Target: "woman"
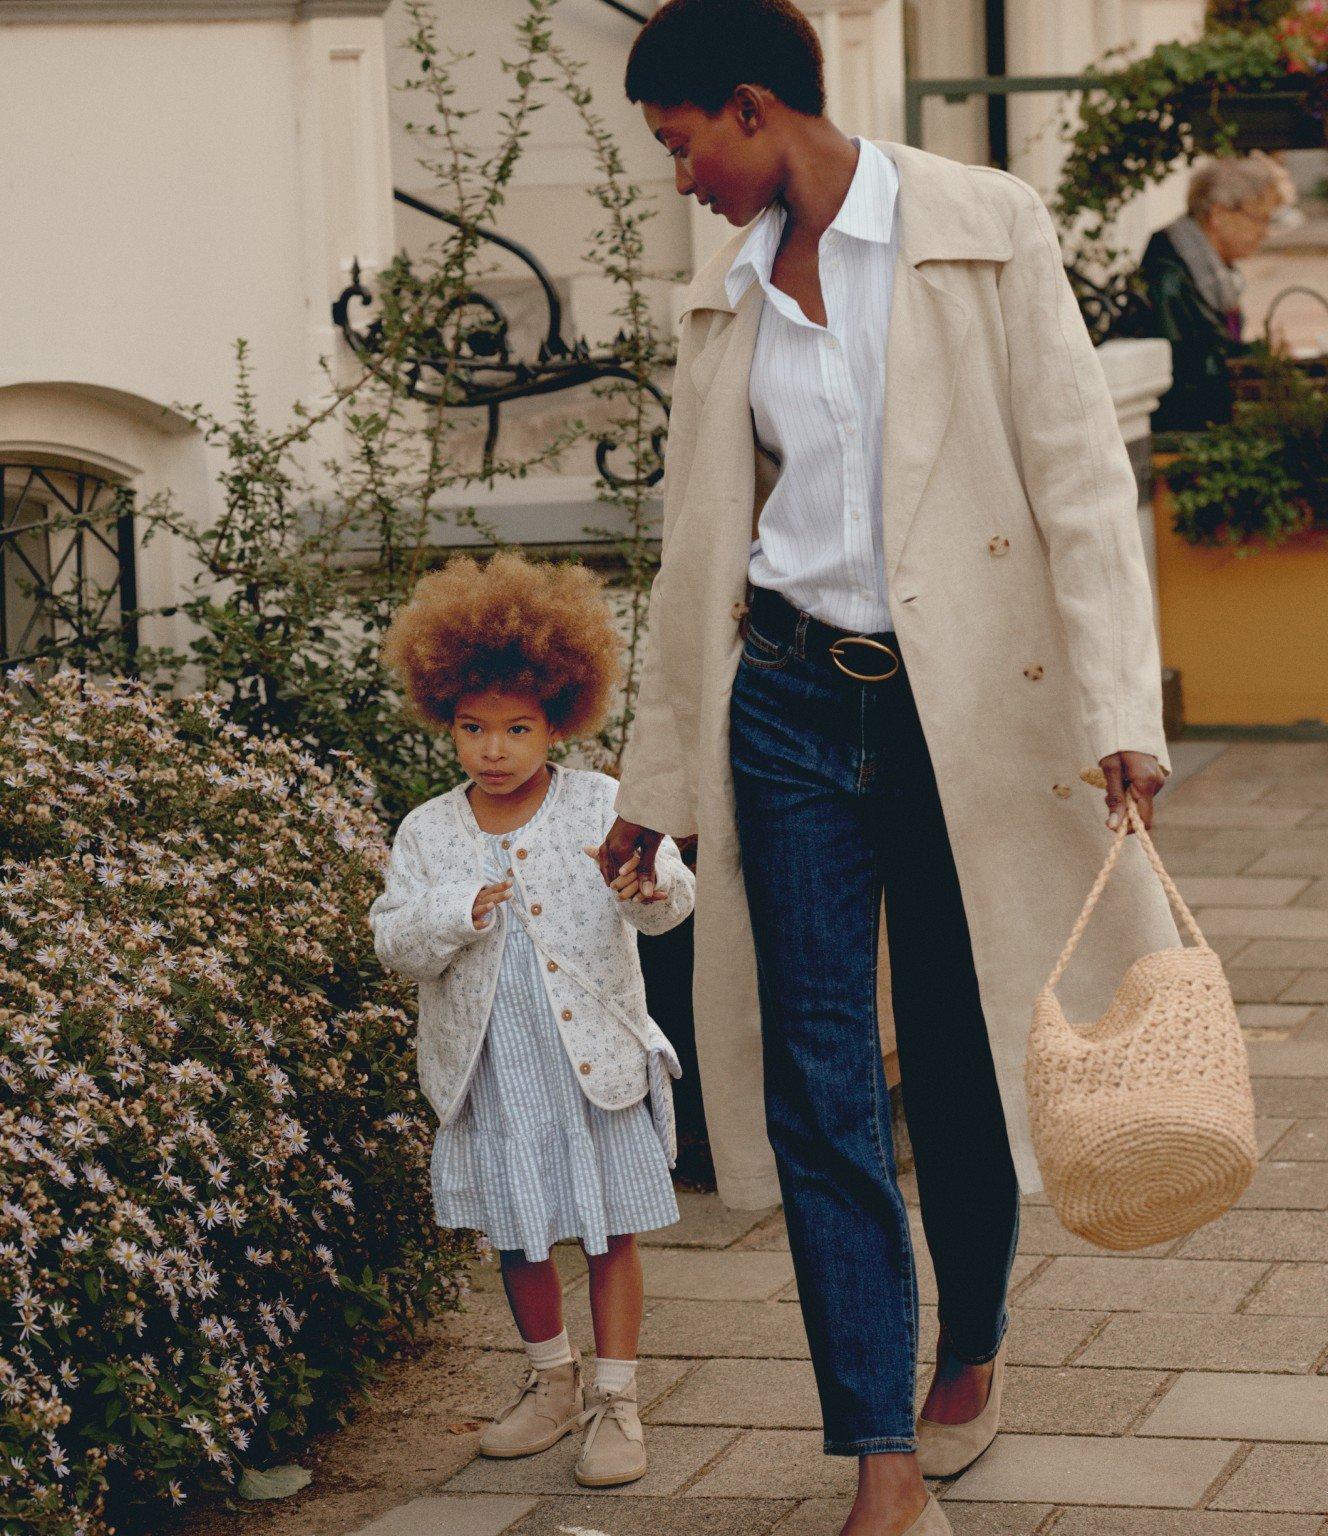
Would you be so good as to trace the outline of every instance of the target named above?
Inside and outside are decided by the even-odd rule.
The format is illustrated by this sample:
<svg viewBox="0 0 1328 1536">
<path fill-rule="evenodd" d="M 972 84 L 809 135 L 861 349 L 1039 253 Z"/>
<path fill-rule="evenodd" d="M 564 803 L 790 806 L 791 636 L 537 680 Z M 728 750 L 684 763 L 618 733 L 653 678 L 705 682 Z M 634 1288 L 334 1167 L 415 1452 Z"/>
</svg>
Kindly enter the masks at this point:
<svg viewBox="0 0 1328 1536">
<path fill-rule="evenodd" d="M 1159 664 L 1133 477 L 1104 376 L 1071 296 L 1046 208 L 1022 180 L 890 142 L 848 139 L 825 117 L 821 54 L 809 22 L 788 0 L 669 0 L 641 30 L 629 59 L 626 90 L 675 164 L 675 186 L 740 227 L 685 290 L 665 471 L 662 565 L 654 583 L 637 711 L 600 866 L 608 879 L 640 848 L 643 878 L 661 835 L 698 836 L 694 1002 L 701 1076 L 722 1199 L 758 1207 L 782 1196 L 829 1452 L 860 1459 L 851 1536 L 937 1536 L 950 1527 L 920 1478 L 965 1466 L 995 1435 L 1019 1192 L 1040 1189 L 1023 1096 L 1023 1055 L 1030 1008 L 1100 867 L 1108 841 L 1080 767 L 1102 763 L 1111 826 L 1131 789 L 1146 824 L 1166 772 Z M 1179 942 L 1166 898 L 1135 840 L 1128 840 L 1083 949 L 1058 989 L 1071 1017 L 1099 1011 L 1134 956 Z M 883 891 L 895 1029 L 923 1221 L 939 1289 L 938 1364 L 918 1428 L 912 1407 L 919 1306 L 909 1231 L 896 1177 L 876 1023 L 876 954 Z"/>
<path fill-rule="evenodd" d="M 1249 350 L 1242 341 L 1243 319 L 1239 302 L 1245 279 L 1234 264 L 1257 253 L 1280 207 L 1291 200 L 1294 188 L 1286 171 L 1268 156 L 1257 153 L 1244 158 L 1211 160 L 1195 172 L 1188 183 L 1187 211 L 1151 235 L 1137 271 L 1137 297 L 1112 328 L 1115 335 L 1164 337 L 1171 343 L 1173 381 L 1151 417 L 1152 430 L 1195 430 L 1231 419 L 1233 398 L 1227 359 Z"/>
</svg>

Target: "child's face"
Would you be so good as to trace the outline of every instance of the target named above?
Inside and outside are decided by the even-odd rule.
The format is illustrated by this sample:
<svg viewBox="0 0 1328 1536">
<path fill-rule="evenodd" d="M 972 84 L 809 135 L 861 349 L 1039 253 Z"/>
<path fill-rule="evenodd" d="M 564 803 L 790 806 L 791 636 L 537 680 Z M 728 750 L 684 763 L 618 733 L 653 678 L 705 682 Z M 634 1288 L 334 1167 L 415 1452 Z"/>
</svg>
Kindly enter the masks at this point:
<svg viewBox="0 0 1328 1536">
<path fill-rule="evenodd" d="M 491 690 L 462 696 L 458 701 L 451 729 L 460 766 L 487 794 L 506 795 L 520 789 L 545 764 L 550 746 L 558 738 L 538 700 L 531 696 Z"/>
</svg>

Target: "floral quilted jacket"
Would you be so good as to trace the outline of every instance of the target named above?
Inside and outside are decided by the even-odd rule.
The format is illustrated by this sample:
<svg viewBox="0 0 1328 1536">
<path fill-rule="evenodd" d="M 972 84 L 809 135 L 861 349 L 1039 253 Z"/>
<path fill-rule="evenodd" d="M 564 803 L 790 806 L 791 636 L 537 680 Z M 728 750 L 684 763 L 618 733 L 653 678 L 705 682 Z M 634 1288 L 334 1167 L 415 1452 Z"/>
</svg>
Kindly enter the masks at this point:
<svg viewBox="0 0 1328 1536">
<path fill-rule="evenodd" d="M 461 1104 L 480 1055 L 500 968 L 507 922 L 521 921 L 545 962 L 544 981 L 566 1051 L 587 1099 L 605 1109 L 626 1108 L 650 1091 L 648 1064 L 657 1051 L 675 1078 L 682 1071 L 672 1046 L 648 1013 L 635 932 L 661 933 L 683 921 L 694 909 L 695 879 L 671 837 L 665 836 L 656 854 L 656 877 L 668 899 L 652 903 L 622 901 L 604 882 L 597 862 L 581 850 L 600 843 L 615 818 L 616 779 L 598 771 L 553 765 L 552 799 L 535 827 L 510 834 L 512 893 L 476 929 L 471 914 L 475 897 L 484 885 L 482 835 L 465 792 L 471 779 L 413 809 L 397 828 L 383 890 L 368 910 L 377 955 L 386 968 L 414 978 L 420 986 L 417 1061 L 422 1090 L 445 1126 Z"/>
</svg>

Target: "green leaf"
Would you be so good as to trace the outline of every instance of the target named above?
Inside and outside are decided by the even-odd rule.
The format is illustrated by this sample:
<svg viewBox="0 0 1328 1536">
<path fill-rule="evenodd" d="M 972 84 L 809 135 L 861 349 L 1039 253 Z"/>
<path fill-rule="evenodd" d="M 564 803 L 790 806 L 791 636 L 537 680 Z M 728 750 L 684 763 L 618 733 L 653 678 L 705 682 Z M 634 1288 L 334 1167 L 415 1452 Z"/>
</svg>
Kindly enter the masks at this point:
<svg viewBox="0 0 1328 1536">
<path fill-rule="evenodd" d="M 240 1498 L 251 1500 L 272 1500 L 290 1497 L 308 1485 L 312 1480 L 311 1472 L 297 1464 L 289 1464 L 265 1470 L 244 1468 L 235 1488 Z"/>
</svg>

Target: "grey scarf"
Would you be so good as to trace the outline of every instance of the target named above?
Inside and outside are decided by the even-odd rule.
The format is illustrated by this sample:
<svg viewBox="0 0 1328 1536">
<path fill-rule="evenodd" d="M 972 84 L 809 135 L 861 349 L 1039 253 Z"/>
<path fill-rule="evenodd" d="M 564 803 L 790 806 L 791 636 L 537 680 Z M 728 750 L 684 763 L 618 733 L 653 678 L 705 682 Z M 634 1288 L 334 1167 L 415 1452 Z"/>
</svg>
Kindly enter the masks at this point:
<svg viewBox="0 0 1328 1536">
<path fill-rule="evenodd" d="M 1224 315 L 1237 307 L 1246 280 L 1243 274 L 1223 260 L 1200 225 L 1187 214 L 1183 214 L 1164 227 L 1204 299 Z"/>
</svg>

